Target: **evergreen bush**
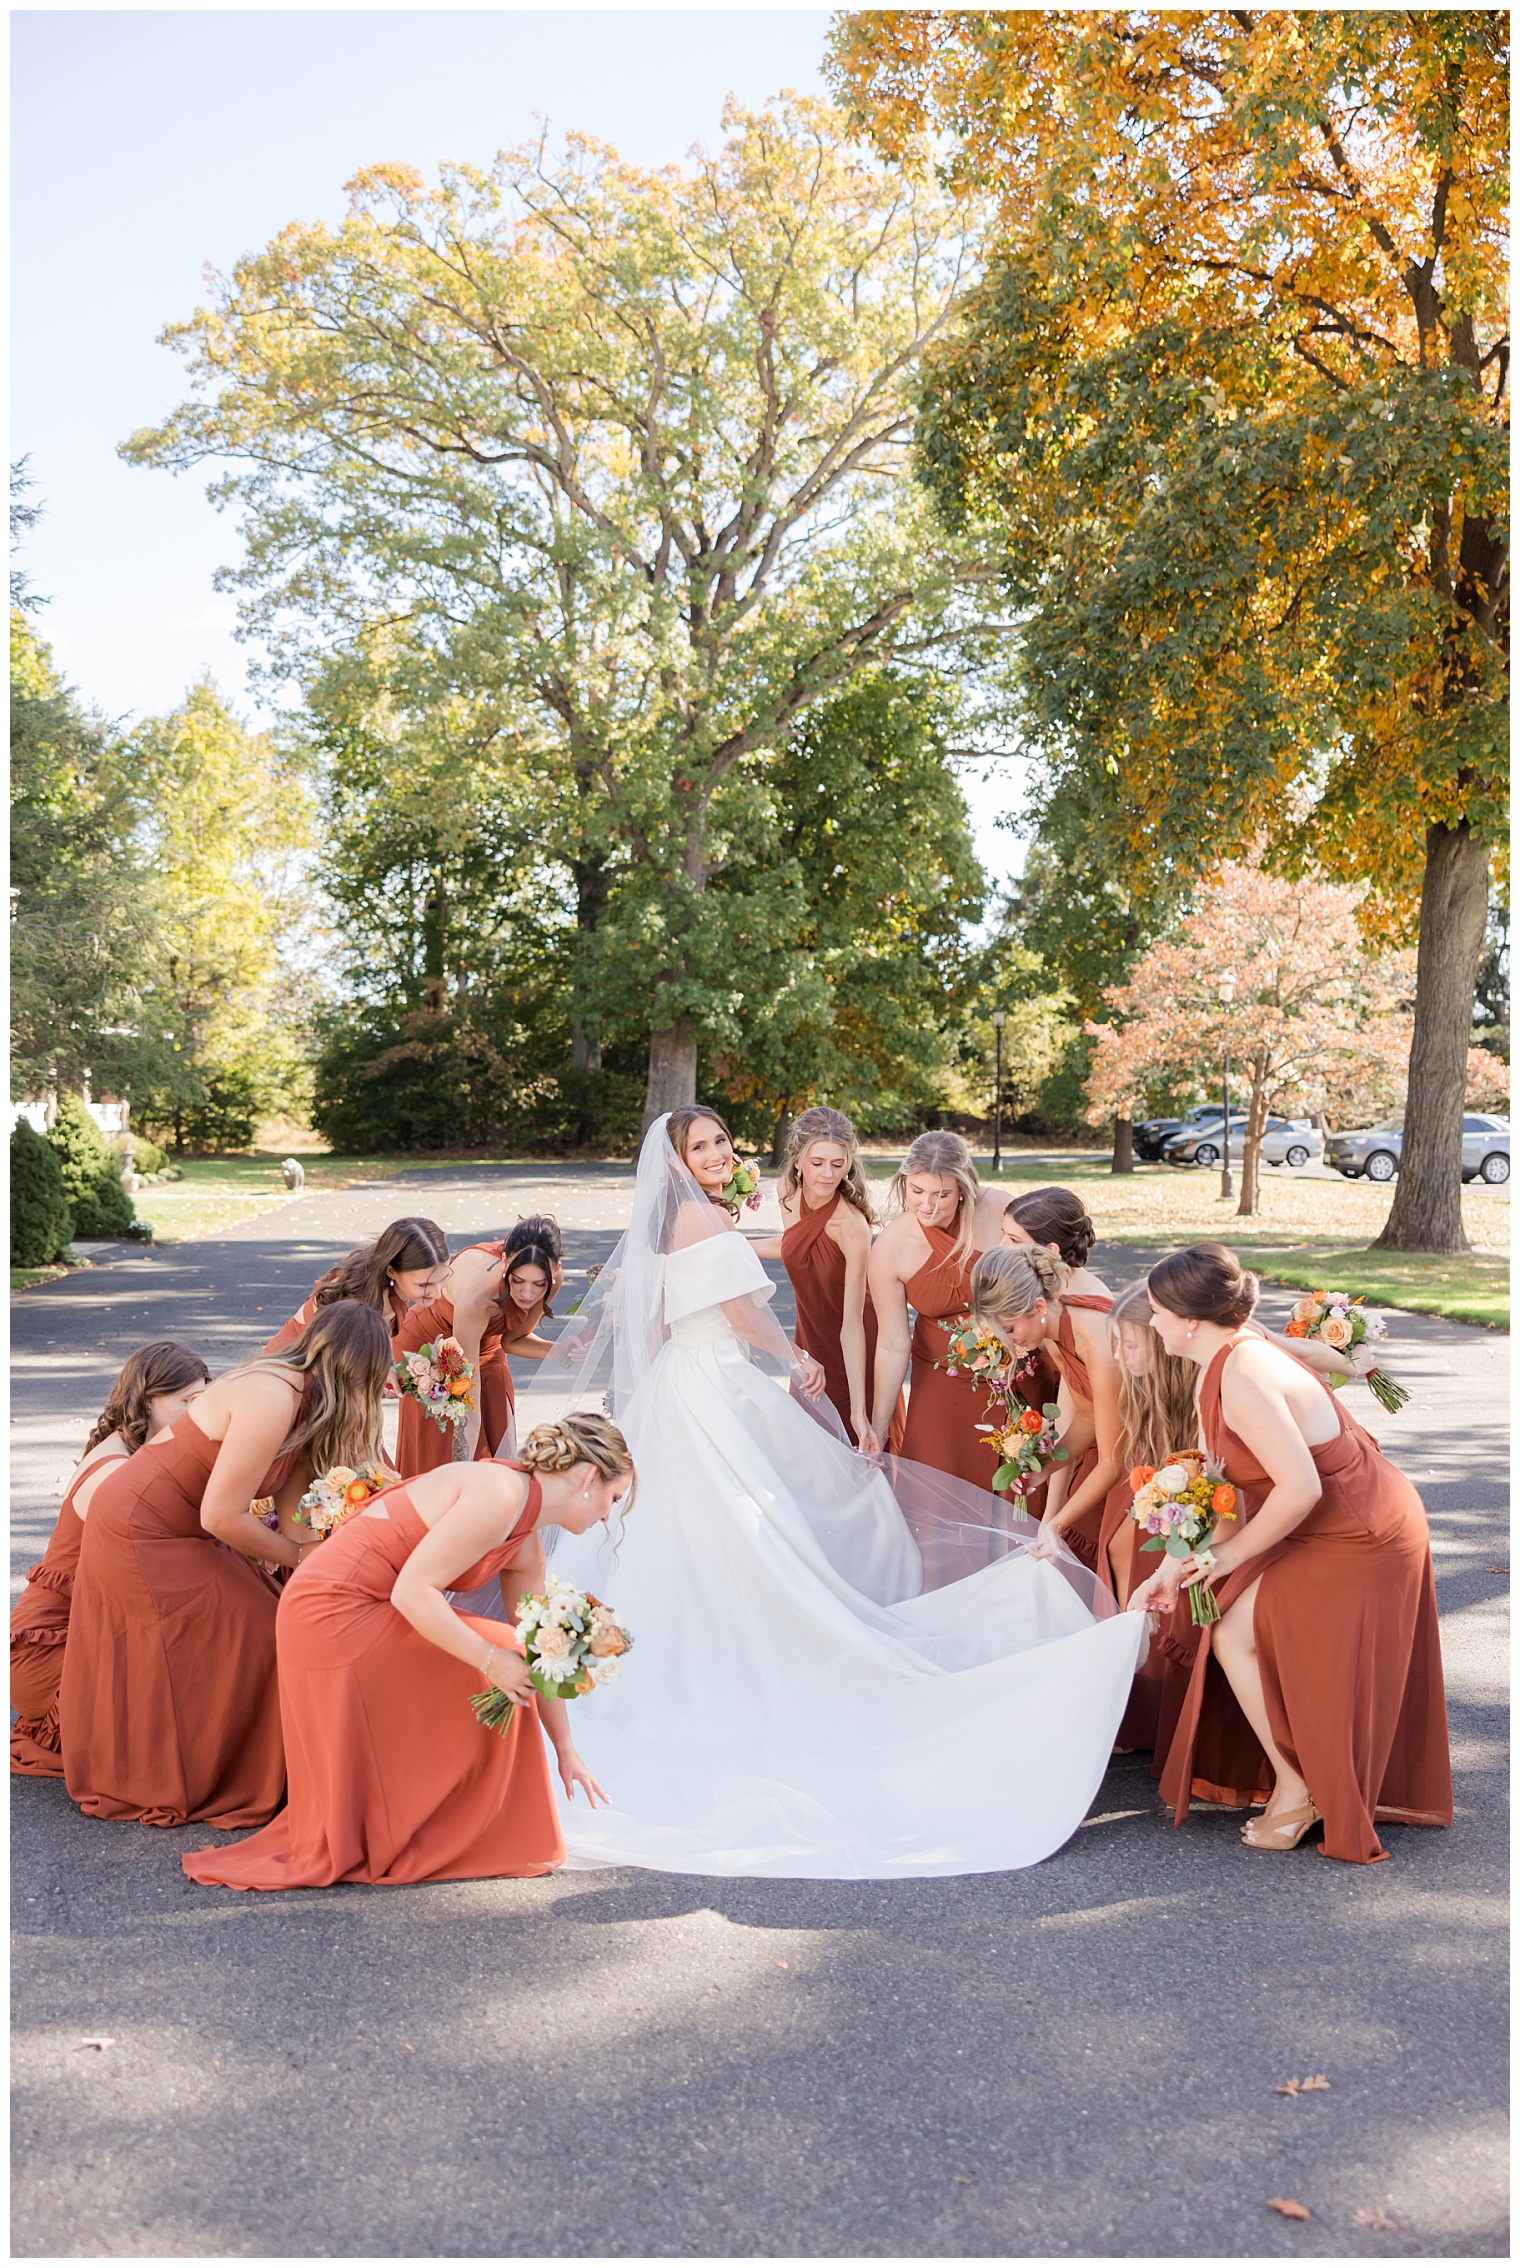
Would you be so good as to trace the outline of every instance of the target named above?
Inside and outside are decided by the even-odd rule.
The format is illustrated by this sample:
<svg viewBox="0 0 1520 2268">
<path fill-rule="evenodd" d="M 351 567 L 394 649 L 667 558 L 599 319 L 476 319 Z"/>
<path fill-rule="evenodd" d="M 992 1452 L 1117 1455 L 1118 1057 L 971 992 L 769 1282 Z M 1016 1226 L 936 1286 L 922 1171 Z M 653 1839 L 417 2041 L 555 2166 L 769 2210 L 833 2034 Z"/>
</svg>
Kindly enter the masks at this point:
<svg viewBox="0 0 1520 2268">
<path fill-rule="evenodd" d="M 155 1176 L 163 1173 L 168 1164 L 167 1153 L 144 1135 L 134 1135 L 132 1139 L 133 1145 L 133 1170 L 144 1178 Z"/>
<path fill-rule="evenodd" d="M 121 1180 L 120 1157 L 78 1096 L 66 1095 L 59 1102 L 55 1124 L 46 1139 L 60 1166 L 65 1197 L 73 1216 L 73 1236 L 89 1238 L 125 1234 L 135 1219 L 135 1207 Z"/>
<path fill-rule="evenodd" d="M 13 1129 L 11 1144 L 10 1186 L 11 1211 L 10 1230 L 12 1266 L 28 1268 L 45 1266 L 64 1255 L 74 1233 L 74 1218 L 65 1193 L 63 1174 L 53 1148 L 23 1119 Z"/>
</svg>

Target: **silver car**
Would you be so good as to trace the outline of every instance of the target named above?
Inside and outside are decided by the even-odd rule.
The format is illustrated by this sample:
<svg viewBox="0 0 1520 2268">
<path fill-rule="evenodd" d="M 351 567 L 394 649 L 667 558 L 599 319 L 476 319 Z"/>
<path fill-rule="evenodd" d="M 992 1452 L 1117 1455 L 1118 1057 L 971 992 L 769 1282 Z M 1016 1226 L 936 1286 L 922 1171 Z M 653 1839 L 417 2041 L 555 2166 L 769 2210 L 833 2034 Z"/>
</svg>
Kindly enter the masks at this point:
<svg viewBox="0 0 1520 2268">
<path fill-rule="evenodd" d="M 1263 1134 L 1260 1154 L 1263 1164 L 1300 1169 L 1322 1153 L 1323 1139 L 1310 1122 L 1274 1117 L 1267 1121 Z M 1168 1163 L 1193 1164 L 1208 1167 L 1219 1162 L 1223 1117 L 1218 1117 L 1189 1135 L 1173 1136 L 1163 1146 L 1161 1155 Z M 1231 1114 L 1230 1157 L 1232 1164 L 1243 1163 L 1245 1144 L 1245 1122 Z"/>
<path fill-rule="evenodd" d="M 1398 1173 L 1402 1149 L 1402 1120 L 1367 1129 L 1333 1134 L 1325 1144 L 1324 1162 L 1348 1178 L 1366 1177 L 1377 1183 L 1389 1183 Z"/>
<path fill-rule="evenodd" d="M 1505 1184 L 1509 1177 L 1510 1128 L 1508 1120 L 1494 1116 L 1470 1113 L 1463 1117 L 1462 1178 L 1464 1182 L 1480 1178 L 1490 1186 Z"/>
</svg>

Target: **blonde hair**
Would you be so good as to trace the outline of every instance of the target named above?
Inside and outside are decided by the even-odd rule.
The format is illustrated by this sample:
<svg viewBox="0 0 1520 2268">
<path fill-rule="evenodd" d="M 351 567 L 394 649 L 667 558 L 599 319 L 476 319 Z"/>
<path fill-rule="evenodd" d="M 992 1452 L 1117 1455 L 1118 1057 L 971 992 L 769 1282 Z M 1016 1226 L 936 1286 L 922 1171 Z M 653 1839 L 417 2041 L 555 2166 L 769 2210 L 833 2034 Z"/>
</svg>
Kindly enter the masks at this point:
<svg viewBox="0 0 1520 2268">
<path fill-rule="evenodd" d="M 1160 1467 L 1179 1449 L 1196 1445 L 1199 1425 L 1195 1395 L 1197 1366 L 1168 1353 L 1151 1326 L 1152 1307 L 1148 1290 L 1143 1281 L 1118 1296 L 1109 1317 L 1118 1366 L 1118 1396 L 1124 1456 L 1127 1464 L 1146 1463 Z M 1137 1377 L 1131 1372 L 1120 1343 L 1123 1328 L 1142 1329 L 1149 1349 L 1149 1367 Z"/>
<path fill-rule="evenodd" d="M 981 1187 L 965 1138 L 949 1130 L 935 1130 L 919 1135 L 910 1146 L 889 1188 L 889 1205 L 894 1212 L 903 1210 L 906 1203 L 906 1185 L 909 1175 L 922 1174 L 951 1180 L 958 1190 L 957 1237 L 953 1257 L 963 1264 L 971 1258 L 975 1248 L 975 1210 Z"/>
<path fill-rule="evenodd" d="M 298 1407 L 295 1424 L 282 1442 L 277 1458 L 303 1452 L 318 1475 L 337 1465 L 355 1466 L 384 1461 L 382 1391 L 392 1372 L 393 1357 L 390 1331 L 377 1308 L 351 1298 L 321 1306 L 296 1340 L 276 1356 L 255 1358 L 225 1374 L 226 1380 L 253 1372 L 293 1369 L 303 1374 L 309 1390 L 304 1417 Z"/>
<path fill-rule="evenodd" d="M 977 1316 L 994 1322 L 1030 1315 L 1041 1300 L 1059 1301 L 1072 1272 L 1060 1259 L 1040 1246 L 1022 1247 L 997 1246 L 980 1255 L 972 1271 L 971 1286 L 973 1306 Z"/>
<path fill-rule="evenodd" d="M 851 1120 L 843 1113 L 825 1106 L 813 1106 L 803 1111 L 794 1121 L 789 1132 L 783 1169 L 778 1182 L 778 1197 L 783 1203 L 801 1189 L 801 1157 L 814 1142 L 829 1141 L 847 1150 L 849 1162 L 837 1193 L 873 1226 L 875 1219 L 859 1151 L 857 1134 Z"/>
<path fill-rule="evenodd" d="M 634 1461 L 623 1433 L 611 1420 L 598 1412 L 579 1412 L 532 1428 L 519 1447 L 517 1461 L 530 1472 L 556 1474 L 570 1471 L 577 1463 L 590 1463 L 604 1482 L 628 1476 L 631 1484 L 620 1508 L 625 1517 L 632 1505 L 636 1484 Z"/>
</svg>

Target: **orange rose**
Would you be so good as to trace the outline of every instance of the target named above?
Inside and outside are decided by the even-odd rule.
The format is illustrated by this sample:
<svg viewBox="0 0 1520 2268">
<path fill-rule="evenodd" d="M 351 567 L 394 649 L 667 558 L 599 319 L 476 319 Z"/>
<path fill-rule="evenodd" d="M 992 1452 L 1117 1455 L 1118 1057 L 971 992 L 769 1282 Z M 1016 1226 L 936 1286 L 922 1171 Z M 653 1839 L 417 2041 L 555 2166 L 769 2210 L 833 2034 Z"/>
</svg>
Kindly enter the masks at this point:
<svg viewBox="0 0 1520 2268">
<path fill-rule="evenodd" d="M 1236 1503 L 1236 1491 L 1232 1485 L 1226 1482 L 1215 1487 L 1211 1500 L 1212 1511 L 1219 1517 L 1233 1517 Z"/>
<path fill-rule="evenodd" d="M 365 1502 L 374 1491 L 365 1480 L 355 1478 L 343 1491 L 344 1502 L 356 1506 Z"/>
<path fill-rule="evenodd" d="M 1309 1327 L 1307 1323 L 1290 1320 L 1286 1326 L 1286 1335 L 1296 1339 L 1306 1338 L 1309 1334 Z"/>
<path fill-rule="evenodd" d="M 451 1396 L 461 1398 L 467 1396 L 471 1389 L 471 1379 L 467 1376 L 452 1377 L 448 1382 L 448 1391 Z"/>
<path fill-rule="evenodd" d="M 1043 1428 L 1044 1420 L 1040 1413 L 1033 1410 L 1026 1410 L 1019 1422 L 1023 1431 L 1031 1435 L 1038 1435 Z"/>
<path fill-rule="evenodd" d="M 1133 1493 L 1138 1493 L 1154 1476 L 1156 1468 L 1141 1464 L 1133 1468 L 1129 1474 L 1128 1485 Z"/>
</svg>

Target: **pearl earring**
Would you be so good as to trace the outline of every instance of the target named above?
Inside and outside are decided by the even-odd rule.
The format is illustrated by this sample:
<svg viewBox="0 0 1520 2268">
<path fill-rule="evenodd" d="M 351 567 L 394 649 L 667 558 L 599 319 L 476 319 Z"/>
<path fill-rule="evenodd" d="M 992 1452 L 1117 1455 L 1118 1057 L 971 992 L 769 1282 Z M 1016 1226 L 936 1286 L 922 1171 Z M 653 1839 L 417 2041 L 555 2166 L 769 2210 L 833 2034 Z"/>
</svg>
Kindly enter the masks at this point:
<svg viewBox="0 0 1520 2268">
<path fill-rule="evenodd" d="M 1188 1329 L 1186 1335 L 1190 1340 L 1195 1334 L 1197 1325 L 1195 1321 L 1189 1323 Z"/>
</svg>

